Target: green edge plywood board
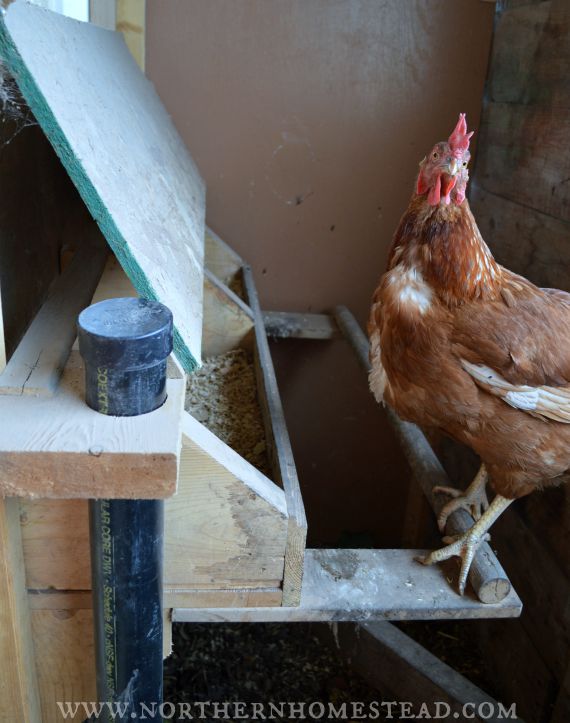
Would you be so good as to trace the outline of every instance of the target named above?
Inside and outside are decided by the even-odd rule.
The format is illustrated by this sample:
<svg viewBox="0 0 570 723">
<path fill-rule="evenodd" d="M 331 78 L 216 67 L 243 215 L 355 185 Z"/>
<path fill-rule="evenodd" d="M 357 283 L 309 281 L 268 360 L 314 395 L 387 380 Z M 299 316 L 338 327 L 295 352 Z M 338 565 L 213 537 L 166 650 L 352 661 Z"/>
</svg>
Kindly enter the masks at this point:
<svg viewBox="0 0 570 723">
<path fill-rule="evenodd" d="M 0 16 L 0 57 L 13 76 L 42 129 L 54 148 L 108 242 L 140 296 L 161 301 L 173 311 L 175 325 L 175 352 L 187 372 L 200 362 L 202 319 L 205 189 L 197 169 L 153 87 L 140 71 L 120 34 L 70 19 L 18 0 Z"/>
</svg>

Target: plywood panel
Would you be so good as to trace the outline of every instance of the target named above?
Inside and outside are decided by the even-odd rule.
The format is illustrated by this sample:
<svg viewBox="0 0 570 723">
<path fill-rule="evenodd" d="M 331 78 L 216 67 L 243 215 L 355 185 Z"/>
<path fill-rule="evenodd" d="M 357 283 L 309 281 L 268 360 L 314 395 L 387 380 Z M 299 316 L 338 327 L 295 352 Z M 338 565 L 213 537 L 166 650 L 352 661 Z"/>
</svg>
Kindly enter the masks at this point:
<svg viewBox="0 0 570 723">
<path fill-rule="evenodd" d="M 151 85 L 142 74 L 120 35 L 85 23 L 81 23 L 21 2 L 11 4 L 0 26 L 0 49 L 24 96 L 141 297 L 161 300 L 172 309 L 175 321 L 175 349 L 184 367 L 189 370 L 200 360 L 205 193 L 204 186 L 196 167 Z"/>
</svg>

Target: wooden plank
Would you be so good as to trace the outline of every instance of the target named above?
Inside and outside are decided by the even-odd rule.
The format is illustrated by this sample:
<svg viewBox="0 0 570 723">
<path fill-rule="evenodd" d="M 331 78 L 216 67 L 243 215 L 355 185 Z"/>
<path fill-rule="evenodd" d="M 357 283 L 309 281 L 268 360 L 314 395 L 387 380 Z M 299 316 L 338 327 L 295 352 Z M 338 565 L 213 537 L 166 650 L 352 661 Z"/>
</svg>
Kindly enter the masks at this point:
<svg viewBox="0 0 570 723">
<path fill-rule="evenodd" d="M 437 716 L 443 720 L 462 719 L 466 717 L 479 723 L 486 721 L 497 723 L 506 719 L 523 723 L 509 705 L 505 707 L 388 621 L 339 626 L 333 623 L 330 629 L 320 625 L 319 635 L 338 650 L 347 664 L 371 685 L 381 691 L 384 697 L 390 696 L 390 700 L 405 701 L 413 706 L 413 712 L 418 718 L 425 717 L 420 714 L 423 705 L 433 714 L 438 705 Z M 400 712 L 398 704 L 393 704 L 392 714 Z"/>
<path fill-rule="evenodd" d="M 167 588 L 165 592 L 165 604 L 172 608 L 248 608 L 281 606 L 282 600 L 282 590 L 280 586 L 273 588 L 240 588 L 203 590 L 203 589 L 171 590 Z"/>
<path fill-rule="evenodd" d="M 287 534 L 287 510 L 283 491 L 188 414 L 183 415 L 183 443 L 178 494 L 165 504 L 165 586 L 169 589 L 196 587 L 207 584 L 220 588 L 240 588 L 248 581 L 253 586 L 262 587 L 275 586 L 282 580 Z"/>
<path fill-rule="evenodd" d="M 22 2 L 15 2 L 9 6 L 0 23 L 0 51 L 26 100 L 127 274 L 142 297 L 161 300 L 172 310 L 175 321 L 175 350 L 186 371 L 191 370 L 199 362 L 202 325 L 203 262 L 205 199 L 204 185 L 191 158 L 151 84 L 146 80 L 130 54 L 121 36 L 87 23 L 80 23 Z"/>
<path fill-rule="evenodd" d="M 255 354 L 256 372 L 266 431 L 266 435 L 273 460 L 273 468 L 284 491 L 287 504 L 288 529 L 283 588 L 283 606 L 299 605 L 303 575 L 303 563 L 307 531 L 307 522 L 297 474 L 274 369 L 269 348 L 260 306 L 250 266 L 244 266 L 242 272 L 248 301 L 254 315 L 255 323 Z"/>
<path fill-rule="evenodd" d="M 570 582 L 553 560 L 537 534 L 524 521 L 515 507 L 510 510 L 498 521 L 493 540 L 502 560 L 509 566 L 513 583 L 525 601 L 525 613 L 520 622 L 535 647 L 538 651 L 558 683 L 562 683 L 566 670 L 570 648 Z M 520 550 L 524 550 L 524 565 L 520 564 Z"/>
<path fill-rule="evenodd" d="M 420 485 L 429 503 L 437 516 L 446 501 L 442 495 L 433 495 L 432 489 L 436 486 L 453 486 L 444 469 L 421 430 L 415 425 L 401 420 L 387 405 L 385 411 L 397 435 L 403 451 L 417 481 Z M 479 599 L 485 603 L 496 603 L 508 597 L 511 592 L 511 585 L 503 569 L 488 544 L 484 542 L 478 549 L 469 571 L 469 580 Z M 346 307 L 338 306 L 335 311 L 335 317 L 340 328 L 353 348 L 361 365 L 367 372 L 370 368 L 368 353 L 369 343 L 361 328 Z M 473 518 L 464 510 L 458 510 L 450 515 L 446 527 L 446 535 L 457 535 L 467 531 L 473 524 Z"/>
<path fill-rule="evenodd" d="M 204 297 L 202 343 L 203 356 L 207 357 L 219 355 L 240 347 L 251 349 L 254 323 L 251 309 L 235 293 L 219 280 L 209 270 L 204 271 Z"/>
<path fill-rule="evenodd" d="M 167 658 L 171 655 L 173 647 L 172 630 L 172 609 L 164 606 L 163 611 L 163 658 Z"/>
<path fill-rule="evenodd" d="M 0 720 L 5 721 L 17 720 L 26 723 L 41 723 L 38 682 L 36 676 L 34 649 L 24 575 L 24 566 L 19 519 L 18 501 L 14 499 L 0 499 L 0 658 L 3 662 L 0 671 Z"/>
<path fill-rule="evenodd" d="M 86 717 L 85 712 L 80 707 L 75 716 L 70 714 L 64 718 L 57 702 L 97 701 L 95 686 L 95 676 L 92 610 L 32 610 L 32 625 L 41 698 L 41 723 L 60 723 L 64 720 L 82 723 Z M 16 720 L 13 714 L 2 720 Z"/>
<path fill-rule="evenodd" d="M 104 270 L 97 287 L 92 298 L 91 303 L 96 303 L 100 301 L 112 298 L 135 297 L 138 295 L 131 282 L 114 255 L 110 255 L 107 259 Z"/>
<path fill-rule="evenodd" d="M 171 496 L 176 491 L 177 469 L 180 452 L 181 416 L 185 390 L 185 379 L 167 379 L 167 399 L 164 405 L 151 413 L 135 417 L 112 417 L 99 414 L 84 403 L 84 374 L 82 358 L 73 350 L 65 368 L 59 388 L 53 397 L 0 396 L 0 418 L 10 419 L 10 424 L 0 427 L 0 494 L 27 497 L 62 498 L 158 498 Z"/>
<path fill-rule="evenodd" d="M 282 592 L 281 587 L 242 588 L 238 587 L 223 589 L 202 589 L 190 587 L 186 589 L 172 589 L 167 586 L 164 590 L 164 603 L 165 609 L 171 609 L 175 607 L 258 607 L 277 606 L 281 605 Z M 92 596 L 90 590 L 59 590 L 51 588 L 39 590 L 28 590 L 28 603 L 31 610 L 90 610 L 92 606 Z"/>
<path fill-rule="evenodd" d="M 264 622 L 408 620 L 462 619 L 512 617 L 519 616 L 522 608 L 519 598 L 513 591 L 498 604 L 482 604 L 470 595 L 458 596 L 433 566 L 425 567 L 416 562 L 414 558 L 426 552 L 419 550 L 332 550 L 306 549 L 304 559 L 303 586 L 300 605 L 293 607 L 259 608 L 204 609 L 174 608 L 173 622 Z"/>
<path fill-rule="evenodd" d="M 100 27 L 110 30 L 115 30 L 116 26 L 116 20 L 117 0 L 89 0 L 89 21 Z"/>
<path fill-rule="evenodd" d="M 101 276 L 108 252 L 106 245 L 103 241 L 97 245 L 84 242 L 79 248 L 72 261 L 52 287 L 43 305 L 37 314 L 0 377 L 0 394 L 15 395 L 54 395 L 77 333 L 76 326 L 78 314 L 88 305 Z"/>
<path fill-rule="evenodd" d="M 116 30 L 122 33 L 128 48 L 143 72 L 145 69 L 145 33 L 146 11 L 146 0 L 116 0 Z"/>
<path fill-rule="evenodd" d="M 490 64 L 491 70 L 488 78 L 486 91 L 490 102 L 516 103 L 523 104 L 536 101 L 536 79 L 528 76 L 535 71 L 535 65 L 541 60 L 537 58 L 551 11 L 551 1 L 537 3 L 503 12 L 497 17 L 495 28 Z M 480 152 L 486 152 L 484 148 Z"/>
<path fill-rule="evenodd" d="M 327 314 L 316 314 L 270 311 L 264 311 L 262 314 L 267 336 L 275 338 L 293 338 L 327 340 L 339 337 L 340 332 L 334 318 Z"/>
<path fill-rule="evenodd" d="M 570 221 L 570 155 L 567 142 L 570 132 L 570 90 L 567 79 L 570 62 L 570 43 L 559 41 L 570 34 L 570 5 L 564 0 L 554 0 L 540 4 L 515 8 L 500 15 L 493 45 L 495 49 L 490 73 L 489 92 L 494 101 L 486 104 L 483 114 L 475 176 L 477 181 L 485 190 L 564 221 Z"/>
<path fill-rule="evenodd" d="M 569 665 L 561 687 L 556 700 L 552 716 L 550 723 L 567 723 L 570 718 L 570 665 Z"/>
<path fill-rule="evenodd" d="M 242 267 L 244 263 L 240 256 L 207 226 L 205 234 L 205 267 L 220 280 L 225 284 L 232 280 Z"/>
</svg>

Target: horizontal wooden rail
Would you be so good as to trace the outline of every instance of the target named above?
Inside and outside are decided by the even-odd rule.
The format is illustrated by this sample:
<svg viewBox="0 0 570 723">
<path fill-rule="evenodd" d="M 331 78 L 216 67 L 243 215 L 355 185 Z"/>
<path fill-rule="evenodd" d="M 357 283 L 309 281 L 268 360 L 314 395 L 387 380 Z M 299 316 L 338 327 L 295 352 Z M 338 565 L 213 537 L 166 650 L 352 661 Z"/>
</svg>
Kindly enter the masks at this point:
<svg viewBox="0 0 570 723">
<path fill-rule="evenodd" d="M 267 335 L 274 338 L 293 338 L 326 340 L 341 336 L 334 318 L 327 314 L 317 314 L 271 311 L 264 311 L 262 315 Z"/>
<path fill-rule="evenodd" d="M 433 488 L 437 486 L 453 486 L 447 474 L 422 431 L 416 425 L 401 420 L 387 405 L 385 411 L 396 433 L 406 458 L 432 509 L 438 515 L 446 501 L 442 495 L 433 495 Z M 511 591 L 511 584 L 505 572 L 487 543 L 483 543 L 479 548 L 470 569 L 469 580 L 480 601 L 484 603 L 496 603 L 506 598 Z M 343 334 L 352 346 L 361 365 L 366 371 L 370 371 L 369 352 L 369 343 L 364 333 L 354 317 L 345 306 L 337 306 L 334 312 L 334 316 Z M 465 510 L 458 510 L 450 515 L 446 527 L 446 535 L 454 535 L 462 534 L 473 526 L 473 519 Z"/>
</svg>

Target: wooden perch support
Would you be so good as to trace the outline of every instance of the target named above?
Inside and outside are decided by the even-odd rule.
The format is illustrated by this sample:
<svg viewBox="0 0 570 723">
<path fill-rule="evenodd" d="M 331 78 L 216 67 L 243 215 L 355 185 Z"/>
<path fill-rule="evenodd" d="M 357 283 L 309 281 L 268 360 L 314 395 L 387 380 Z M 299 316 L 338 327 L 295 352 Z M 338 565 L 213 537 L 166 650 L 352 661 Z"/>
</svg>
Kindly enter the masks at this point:
<svg viewBox="0 0 570 723">
<path fill-rule="evenodd" d="M 447 474 L 422 431 L 416 425 L 401 420 L 387 405 L 385 411 L 395 431 L 407 460 L 430 505 L 437 516 L 445 503 L 444 497 L 433 495 L 433 488 L 437 486 L 453 486 Z M 472 563 L 469 574 L 469 580 L 480 601 L 484 603 L 497 603 L 505 599 L 511 591 L 511 584 L 505 573 L 488 544 L 482 543 Z M 337 306 L 333 314 L 342 332 L 353 348 L 360 363 L 367 373 L 370 369 L 368 340 L 353 316 L 345 306 Z M 458 510 L 450 515 L 446 527 L 446 535 L 459 535 L 467 531 L 474 524 L 471 517 L 465 510 Z"/>
</svg>

